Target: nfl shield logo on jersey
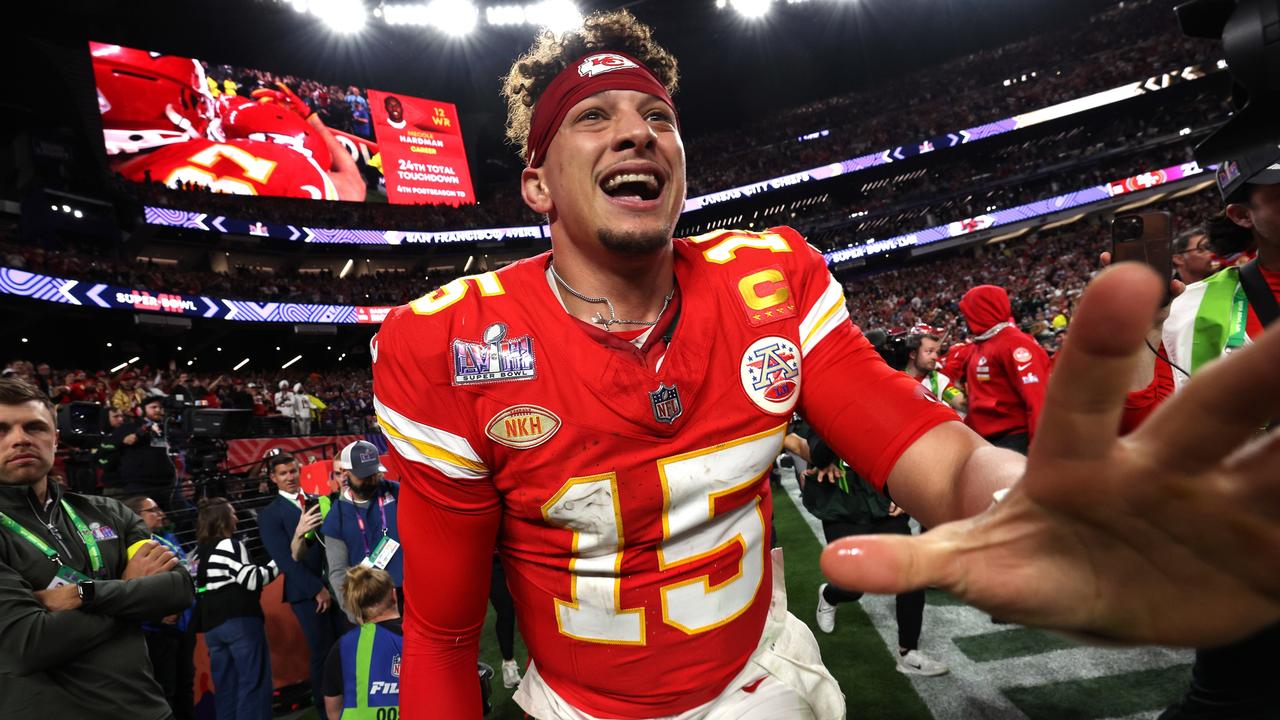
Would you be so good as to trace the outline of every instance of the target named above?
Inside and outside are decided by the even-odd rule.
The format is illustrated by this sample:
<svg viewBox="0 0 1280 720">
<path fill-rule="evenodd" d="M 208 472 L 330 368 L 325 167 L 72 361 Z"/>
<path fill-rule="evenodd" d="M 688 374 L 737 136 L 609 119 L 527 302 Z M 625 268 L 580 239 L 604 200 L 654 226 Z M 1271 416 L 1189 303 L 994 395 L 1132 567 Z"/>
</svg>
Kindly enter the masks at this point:
<svg viewBox="0 0 1280 720">
<path fill-rule="evenodd" d="M 536 365 L 531 335 L 507 339 L 507 326 L 503 323 L 495 323 L 486 328 L 481 342 L 454 339 L 452 345 L 453 385 L 524 380 L 536 378 Z"/>
<path fill-rule="evenodd" d="M 792 341 L 776 336 L 767 336 L 754 341 L 745 351 L 741 363 L 741 380 L 743 388 L 749 398 L 755 405 L 769 414 L 780 415 L 790 415 L 798 400 L 800 383 L 800 351 Z"/>
<path fill-rule="evenodd" d="M 671 424 L 682 414 L 683 410 L 677 388 L 674 384 L 669 387 L 664 384 L 660 383 L 659 388 L 649 393 L 655 420 L 660 423 Z"/>
</svg>

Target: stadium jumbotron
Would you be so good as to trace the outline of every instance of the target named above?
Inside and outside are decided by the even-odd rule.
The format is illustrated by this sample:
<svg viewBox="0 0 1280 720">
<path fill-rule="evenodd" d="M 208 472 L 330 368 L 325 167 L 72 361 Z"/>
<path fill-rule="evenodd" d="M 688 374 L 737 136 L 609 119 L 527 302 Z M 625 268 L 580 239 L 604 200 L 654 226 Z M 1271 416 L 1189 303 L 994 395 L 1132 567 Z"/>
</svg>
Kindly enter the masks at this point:
<svg viewBox="0 0 1280 720">
<path fill-rule="evenodd" d="M 33 671 L 0 665 L 0 716 L 25 716 L 57 686 L 81 689 L 102 717 L 173 718 L 718 718 L 952 720 L 1280 718 L 1280 697 L 1256 668 L 1275 664 L 1280 592 L 1226 540 L 1181 532 L 1219 519 L 1216 495 L 1194 521 L 1172 514 L 1178 425 L 1229 373 L 1203 366 L 1256 367 L 1280 264 L 1273 212 L 1280 154 L 1260 108 L 1280 107 L 1280 85 L 1240 69 L 1269 52 L 1221 42 L 1223 23 L 1246 28 L 1273 0 L 1125 1 L 663 0 L 258 0 L 142 2 L 77 0 L 28 6 L 11 54 L 0 195 L 0 442 L 0 642 L 14 620 L 57 624 L 126 681 L 105 690 L 66 652 Z M 1040 488 L 1096 444 L 1163 449 L 1141 473 L 1119 461 L 1077 479 L 1090 509 Z M 1274 547 L 1274 481 L 1223 450 L 1193 472 L 1252 483 L 1258 547 Z M 180 574 L 195 614 L 126 610 L 122 587 L 160 587 L 145 575 Z M 1052 541 L 1004 557 L 986 532 L 1021 511 Z M 60 442 L 37 482 L 38 422 L 10 418 L 48 400 Z M 125 532 L 100 519 L 81 530 L 79 496 L 146 532 L 101 565 Z M 143 571 L 148 537 L 194 561 Z M 23 575 L 35 549 L 62 566 L 54 579 Z M 1157 301 L 1151 269 L 1171 286 L 1155 321 L 1139 316 Z M 1262 379 L 1254 403 L 1275 405 L 1275 382 Z M 1129 506 L 1133 523 L 1101 517 L 1103 506 Z M 115 637 L 88 626 L 118 611 Z"/>
</svg>

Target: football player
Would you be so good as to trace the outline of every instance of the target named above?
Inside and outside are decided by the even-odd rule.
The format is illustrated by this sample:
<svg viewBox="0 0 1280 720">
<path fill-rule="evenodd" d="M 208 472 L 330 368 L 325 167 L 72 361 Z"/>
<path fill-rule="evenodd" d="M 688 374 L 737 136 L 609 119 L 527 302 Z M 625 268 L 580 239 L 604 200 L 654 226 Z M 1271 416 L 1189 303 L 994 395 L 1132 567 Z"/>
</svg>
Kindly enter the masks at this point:
<svg viewBox="0 0 1280 720">
<path fill-rule="evenodd" d="M 531 661 L 515 700 L 536 718 L 729 718 L 748 720 L 844 717 L 844 703 L 807 627 L 786 613 L 781 580 L 768 551 L 771 504 L 768 476 L 793 411 L 800 410 L 857 472 L 934 530 L 918 538 L 863 536 L 837 541 L 824 554 L 824 571 L 850 589 L 892 594 L 934 583 L 1005 619 L 1119 639 L 1190 644 L 1234 638 L 1280 617 L 1276 483 L 1263 484 L 1279 458 L 1277 442 L 1224 466 L 1221 460 L 1276 410 L 1280 379 L 1270 364 L 1280 340 L 1275 331 L 1206 372 L 1134 434 L 1117 444 L 1115 430 L 1129 376 L 1160 295 L 1157 279 L 1138 267 L 1104 271 L 1081 303 L 1030 458 L 989 446 L 910 378 L 887 367 L 848 317 L 842 292 L 819 254 L 788 228 L 671 239 L 685 196 L 685 159 L 675 108 L 676 62 L 632 16 L 621 11 L 589 17 L 578 32 L 543 36 L 508 75 L 509 135 L 524 150 L 523 197 L 551 225 L 552 251 L 481 275 L 463 278 L 392 312 L 371 344 L 377 413 L 400 474 L 407 603 L 401 702 L 405 718 L 478 719 L 482 702 L 473 680 L 493 547 L 501 552 Z M 1226 400 L 1249 393 L 1249 408 Z"/>
<path fill-rule="evenodd" d="M 113 170 L 135 182 L 155 181 L 174 188 L 191 183 L 217 192 L 333 200 L 364 200 L 366 187 L 353 160 L 301 100 L 283 87 L 264 100 L 287 107 L 288 114 L 309 113 L 303 139 L 285 144 L 248 139 L 259 127 L 238 137 L 228 137 L 217 100 L 210 94 L 202 66 L 197 60 L 99 43 L 90 43 L 107 151 L 114 157 Z M 231 97 L 223 102 L 238 106 L 244 101 Z M 286 133 L 274 132 L 268 139 L 277 140 Z M 325 165 L 318 163 L 315 154 L 328 158 Z"/>
</svg>

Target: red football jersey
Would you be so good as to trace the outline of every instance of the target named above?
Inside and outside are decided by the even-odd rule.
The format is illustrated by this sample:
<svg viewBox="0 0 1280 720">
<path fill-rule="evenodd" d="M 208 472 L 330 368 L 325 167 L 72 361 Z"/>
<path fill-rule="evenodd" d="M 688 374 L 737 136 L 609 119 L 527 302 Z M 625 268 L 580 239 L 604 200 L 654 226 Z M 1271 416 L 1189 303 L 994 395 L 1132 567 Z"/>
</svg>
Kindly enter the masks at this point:
<svg viewBox="0 0 1280 720">
<path fill-rule="evenodd" d="M 1027 433 L 1029 440 L 1033 438 L 1038 420 L 1044 404 L 1050 371 L 1050 362 L 1047 354 L 1035 339 L 1014 327 L 1006 327 L 989 339 L 975 344 L 967 362 L 967 381 L 968 413 L 964 420 L 975 432 L 987 438 L 1014 433 Z"/>
<path fill-rule="evenodd" d="M 229 139 L 221 142 L 205 139 L 197 139 L 163 147 L 130 159 L 116 168 L 126 179 L 144 183 L 149 170 L 150 181 L 176 188 L 181 183 L 192 183 L 207 187 L 216 192 L 247 195 L 261 195 L 330 200 L 339 200 L 338 193 L 329 176 L 313 159 L 281 144 L 240 139 Z"/>
<path fill-rule="evenodd" d="M 597 332 L 566 313 L 547 278 L 548 254 L 526 259 L 498 271 L 461 279 L 390 313 L 373 342 L 375 407 L 403 481 L 400 510 L 407 605 L 400 703 L 405 717 L 479 718 L 474 676 L 477 633 L 483 620 L 489 570 L 484 561 L 496 535 L 525 641 L 543 679 L 573 706 L 599 717 L 640 718 L 680 713 L 716 697 L 756 650 L 768 609 L 772 581 L 768 553 L 772 505 L 768 477 L 794 410 L 803 413 L 862 476 L 881 486 L 901 453 L 925 431 L 956 416 L 931 398 L 917 382 L 888 368 L 849 320 L 840 286 L 829 274 L 821 256 L 788 227 L 759 233 L 724 231 L 674 242 L 679 319 L 659 324 L 645 349 L 601 342 Z"/>
</svg>

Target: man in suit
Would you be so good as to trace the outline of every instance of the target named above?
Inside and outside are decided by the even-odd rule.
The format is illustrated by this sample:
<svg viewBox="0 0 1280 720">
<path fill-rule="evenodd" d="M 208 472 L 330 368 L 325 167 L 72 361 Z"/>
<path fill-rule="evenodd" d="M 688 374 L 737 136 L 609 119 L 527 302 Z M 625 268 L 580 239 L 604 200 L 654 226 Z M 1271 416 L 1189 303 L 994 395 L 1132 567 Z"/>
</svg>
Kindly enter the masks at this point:
<svg viewBox="0 0 1280 720">
<path fill-rule="evenodd" d="M 317 709 L 323 710 L 324 706 L 321 693 L 324 665 L 328 652 L 344 629 L 342 617 L 325 582 L 326 573 L 323 543 L 308 543 L 300 561 L 294 560 L 291 550 L 292 541 L 298 532 L 304 505 L 317 503 L 317 498 L 304 493 L 299 485 L 300 466 L 295 457 L 287 453 L 278 453 L 267 458 L 269 476 L 278 489 L 278 496 L 259 512 L 258 520 L 262 543 L 284 576 L 284 602 L 289 602 L 309 645 L 312 692 Z"/>
</svg>

